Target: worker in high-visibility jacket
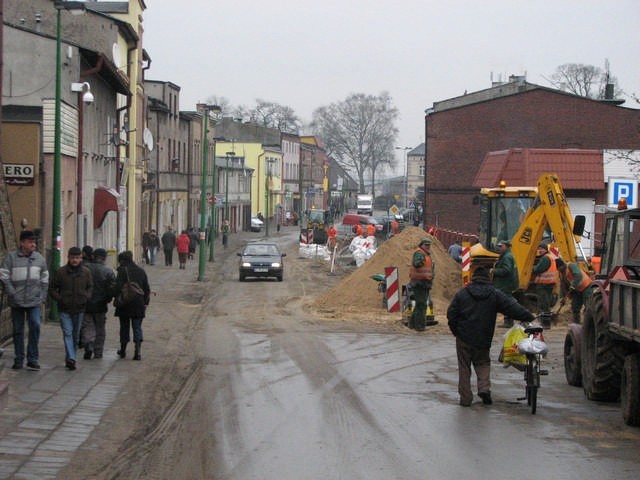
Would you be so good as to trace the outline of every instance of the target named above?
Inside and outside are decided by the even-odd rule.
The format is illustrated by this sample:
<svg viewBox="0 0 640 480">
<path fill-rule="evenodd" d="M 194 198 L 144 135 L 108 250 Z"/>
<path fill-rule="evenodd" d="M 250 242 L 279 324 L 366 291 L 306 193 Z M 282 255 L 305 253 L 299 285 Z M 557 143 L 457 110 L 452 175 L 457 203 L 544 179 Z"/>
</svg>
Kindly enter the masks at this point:
<svg viewBox="0 0 640 480">
<path fill-rule="evenodd" d="M 554 257 L 548 252 L 548 248 L 545 243 L 541 243 L 538 247 L 537 254 L 538 259 L 533 268 L 533 272 L 535 279 L 538 310 L 540 314 L 542 326 L 547 329 L 551 327 L 551 322 L 552 316 L 551 312 L 553 292 L 558 283 L 558 273 Z"/>
<path fill-rule="evenodd" d="M 327 242 L 327 246 L 330 250 L 336 246 L 336 239 L 338 232 L 336 228 L 332 222 L 327 230 L 327 234 L 328 238 Z"/>
<path fill-rule="evenodd" d="M 432 260 L 430 252 L 431 242 L 430 238 L 424 238 L 420 242 L 413 255 L 412 262 L 409 274 L 410 279 L 410 284 L 415 302 L 415 306 L 412 313 L 408 326 L 418 331 L 424 331 L 425 327 L 437 324 L 438 322 L 434 320 L 427 321 L 426 317 L 427 309 L 427 304 L 434 277 L 434 264 Z"/>
<path fill-rule="evenodd" d="M 376 229 L 375 225 L 371 224 L 367 224 L 366 228 L 366 232 L 368 237 L 375 236 L 376 230 Z"/>
<path fill-rule="evenodd" d="M 589 288 L 592 282 L 590 277 L 587 273 L 583 271 L 577 263 L 571 261 L 568 265 L 561 259 L 556 259 L 556 263 L 560 277 L 560 282 L 562 298 L 561 305 L 564 305 L 566 296 L 570 297 L 573 323 L 581 324 L 581 315 L 582 307 L 593 293 L 593 289 Z"/>
</svg>

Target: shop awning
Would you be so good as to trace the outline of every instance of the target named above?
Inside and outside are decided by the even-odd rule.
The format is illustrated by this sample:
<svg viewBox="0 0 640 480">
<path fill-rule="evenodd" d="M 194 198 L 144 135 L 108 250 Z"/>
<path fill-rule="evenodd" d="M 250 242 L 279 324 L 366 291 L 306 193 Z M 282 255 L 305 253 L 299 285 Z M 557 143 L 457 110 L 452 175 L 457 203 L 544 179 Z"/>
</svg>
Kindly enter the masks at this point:
<svg viewBox="0 0 640 480">
<path fill-rule="evenodd" d="M 98 187 L 94 189 L 94 199 L 93 214 L 94 228 L 100 228 L 106 216 L 109 211 L 118 211 L 118 199 L 120 198 L 120 194 L 115 189 L 107 187 Z"/>
</svg>

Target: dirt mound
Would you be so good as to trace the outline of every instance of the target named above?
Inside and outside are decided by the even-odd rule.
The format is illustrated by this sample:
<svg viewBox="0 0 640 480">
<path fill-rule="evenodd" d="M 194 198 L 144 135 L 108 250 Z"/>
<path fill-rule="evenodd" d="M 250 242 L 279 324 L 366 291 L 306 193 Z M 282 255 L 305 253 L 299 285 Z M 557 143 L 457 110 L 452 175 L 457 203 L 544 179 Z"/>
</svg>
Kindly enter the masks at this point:
<svg viewBox="0 0 640 480">
<path fill-rule="evenodd" d="M 327 314 L 338 319 L 343 313 L 356 318 L 366 317 L 372 319 L 380 317 L 398 319 L 402 316 L 398 313 L 389 313 L 382 309 L 382 294 L 377 291 L 377 282 L 369 277 L 378 273 L 384 273 L 384 268 L 391 266 L 398 267 L 400 286 L 409 282 L 409 271 L 412 255 L 421 239 L 427 237 L 432 239 L 431 255 L 435 266 L 435 276 L 433 288 L 431 292 L 436 317 L 444 316 L 449 303 L 455 293 L 461 286 L 460 266 L 448 254 L 446 249 L 437 239 L 426 234 L 422 229 L 415 227 L 407 227 L 400 234 L 381 244 L 374 256 L 367 261 L 359 268 L 347 276 L 333 288 L 315 299 L 310 306 L 322 314 Z"/>
</svg>

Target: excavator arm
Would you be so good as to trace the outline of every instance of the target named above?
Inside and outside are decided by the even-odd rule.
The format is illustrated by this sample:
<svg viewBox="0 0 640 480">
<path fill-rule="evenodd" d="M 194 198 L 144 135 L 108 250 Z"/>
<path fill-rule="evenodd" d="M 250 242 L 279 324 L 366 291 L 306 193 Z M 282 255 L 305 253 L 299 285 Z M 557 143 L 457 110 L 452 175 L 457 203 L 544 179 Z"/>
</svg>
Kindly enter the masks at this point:
<svg viewBox="0 0 640 480">
<path fill-rule="evenodd" d="M 581 236 L 574 234 L 574 221 L 562 187 L 556 174 L 543 174 L 538 181 L 538 194 L 534 202 L 527 212 L 519 229 L 512 239 L 512 251 L 518 268 L 520 288 L 526 291 L 531 280 L 533 266 L 535 262 L 537 247 L 542 240 L 545 229 L 549 226 L 554 238 L 554 242 L 558 249 L 561 257 L 567 262 L 577 262 L 576 244 L 580 242 Z"/>
</svg>

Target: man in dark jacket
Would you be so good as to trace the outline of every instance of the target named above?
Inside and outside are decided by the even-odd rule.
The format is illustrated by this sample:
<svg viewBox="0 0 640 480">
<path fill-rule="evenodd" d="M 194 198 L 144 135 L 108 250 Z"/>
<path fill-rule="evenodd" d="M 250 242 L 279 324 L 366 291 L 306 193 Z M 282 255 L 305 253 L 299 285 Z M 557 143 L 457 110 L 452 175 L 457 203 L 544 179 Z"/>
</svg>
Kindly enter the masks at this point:
<svg viewBox="0 0 640 480">
<path fill-rule="evenodd" d="M 141 360 L 141 344 L 143 340 L 142 322 L 145 315 L 145 311 L 150 299 L 150 288 L 147 276 L 145 271 L 133 262 L 133 255 L 131 251 L 123 251 L 118 256 L 119 266 L 117 270 L 115 296 L 122 291 L 126 282 L 136 282 L 142 289 L 145 294 L 135 297 L 128 305 L 116 306 L 115 315 L 119 317 L 120 325 L 120 348 L 117 352 L 121 359 L 126 357 L 126 347 L 130 340 L 130 327 L 133 331 L 133 338 L 135 347 L 134 360 Z"/>
<path fill-rule="evenodd" d="M 173 231 L 171 226 L 168 226 L 166 232 L 162 236 L 161 240 L 164 253 L 165 261 L 165 266 L 172 266 L 173 250 L 175 249 L 177 237 Z"/>
<path fill-rule="evenodd" d="M 91 273 L 88 268 L 82 265 L 82 250 L 78 247 L 71 247 L 68 252 L 68 263 L 57 270 L 54 274 L 49 287 L 49 296 L 57 302 L 66 354 L 65 359 L 65 365 L 70 370 L 76 370 L 76 347 L 79 341 L 79 333 L 87 303 L 91 297 L 93 285 Z"/>
<path fill-rule="evenodd" d="M 84 265 L 91 271 L 93 283 L 93 288 L 91 298 L 87 304 L 81 330 L 82 342 L 85 351 L 84 355 L 84 359 L 91 359 L 92 355 L 97 359 L 102 358 L 106 333 L 105 328 L 106 313 L 108 309 L 108 303 L 112 300 L 115 283 L 115 274 L 112 268 L 106 266 L 105 261 L 107 257 L 107 251 L 101 248 L 97 248 L 93 253 L 93 262 Z"/>
<path fill-rule="evenodd" d="M 471 283 L 456 293 L 447 311 L 448 324 L 451 331 L 456 338 L 456 347 L 458 362 L 459 377 L 458 390 L 460 397 L 460 406 L 471 406 L 473 395 L 471 387 L 471 365 L 476 370 L 478 393 L 484 404 L 492 404 L 490 385 L 490 349 L 495 329 L 496 317 L 498 312 L 521 321 L 530 321 L 534 319 L 533 314 L 519 304 L 511 297 L 496 289 L 491 283 L 487 269 L 479 266 L 473 274 Z"/>
<path fill-rule="evenodd" d="M 500 255 L 494 266 L 491 270 L 491 277 L 493 281 L 493 285 L 508 296 L 512 297 L 514 291 L 519 287 L 519 278 L 517 266 L 513 255 L 510 250 L 511 243 L 507 240 L 500 240 L 497 245 Z M 513 325 L 513 319 L 504 315 L 504 321 L 501 328 L 511 328 Z"/>
</svg>

